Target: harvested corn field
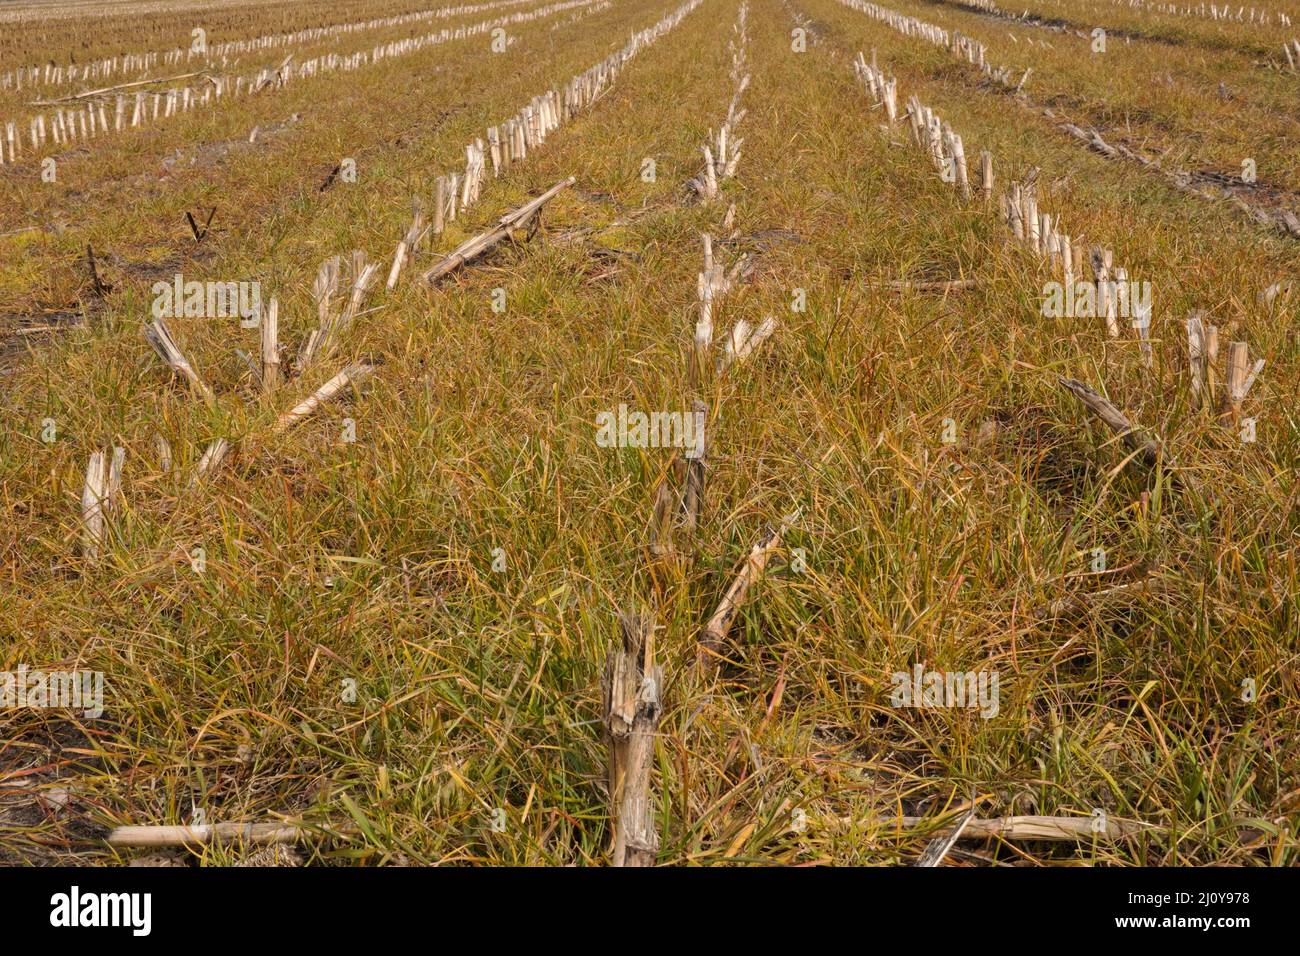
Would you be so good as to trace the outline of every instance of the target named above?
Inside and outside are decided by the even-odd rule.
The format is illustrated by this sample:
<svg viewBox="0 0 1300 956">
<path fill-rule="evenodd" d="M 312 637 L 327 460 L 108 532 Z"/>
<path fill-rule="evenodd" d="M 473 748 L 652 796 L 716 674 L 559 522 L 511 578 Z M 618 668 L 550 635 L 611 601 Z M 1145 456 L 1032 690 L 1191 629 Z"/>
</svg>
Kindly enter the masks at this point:
<svg viewBox="0 0 1300 956">
<path fill-rule="evenodd" d="M 486 0 L 434 7 L 400 0 L 140 2 L 13 4 L 0 11 L 0 557 L 0 863 L 98 866 L 761 865 L 1279 867 L 1300 864 L 1300 423 L 1300 3 L 1270 0 L 1262 8 L 1108 0 L 1037 0 L 1011 11 L 981 0 Z"/>
</svg>

